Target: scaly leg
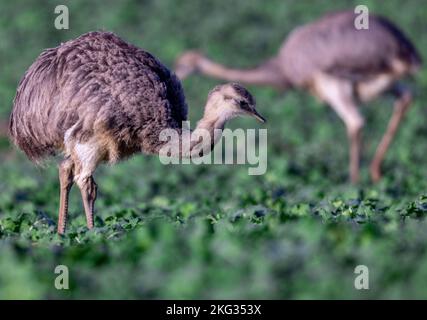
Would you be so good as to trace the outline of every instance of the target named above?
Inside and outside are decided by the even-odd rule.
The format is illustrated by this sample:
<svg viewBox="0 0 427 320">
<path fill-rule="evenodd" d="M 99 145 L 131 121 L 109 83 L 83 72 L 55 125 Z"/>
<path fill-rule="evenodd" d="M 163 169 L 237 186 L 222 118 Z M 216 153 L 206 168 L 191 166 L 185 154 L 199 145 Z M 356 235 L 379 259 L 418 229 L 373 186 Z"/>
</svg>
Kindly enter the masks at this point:
<svg viewBox="0 0 427 320">
<path fill-rule="evenodd" d="M 74 180 L 80 190 L 85 213 L 88 227 L 91 230 L 94 226 L 94 208 L 97 195 L 97 186 L 92 176 L 103 156 L 102 150 L 98 146 L 96 142 L 98 138 L 94 137 L 93 139 L 82 143 L 80 142 L 75 144 L 72 152 L 72 156 L 75 164 L 75 171 Z"/>
<path fill-rule="evenodd" d="M 378 182 L 381 177 L 381 164 L 390 145 L 398 129 L 399 125 L 410 105 L 412 101 L 412 96 L 411 92 L 401 87 L 396 86 L 393 91 L 397 98 L 394 106 L 394 110 L 385 132 L 380 143 L 377 148 L 376 152 L 371 164 L 370 169 L 371 177 L 374 182 Z"/>
<path fill-rule="evenodd" d="M 57 230 L 58 234 L 64 234 L 66 226 L 67 221 L 68 209 L 68 203 L 69 193 L 73 184 L 74 172 L 73 174 L 74 165 L 73 161 L 67 157 L 59 166 L 60 193 L 60 202 L 58 223 Z"/>
<path fill-rule="evenodd" d="M 349 162 L 350 174 L 350 178 L 351 182 L 355 184 L 359 181 L 360 161 L 361 153 L 362 139 L 361 130 L 363 125 L 363 121 L 362 124 L 355 127 L 351 127 L 346 122 L 348 136 L 350 144 L 350 158 Z"/>
</svg>

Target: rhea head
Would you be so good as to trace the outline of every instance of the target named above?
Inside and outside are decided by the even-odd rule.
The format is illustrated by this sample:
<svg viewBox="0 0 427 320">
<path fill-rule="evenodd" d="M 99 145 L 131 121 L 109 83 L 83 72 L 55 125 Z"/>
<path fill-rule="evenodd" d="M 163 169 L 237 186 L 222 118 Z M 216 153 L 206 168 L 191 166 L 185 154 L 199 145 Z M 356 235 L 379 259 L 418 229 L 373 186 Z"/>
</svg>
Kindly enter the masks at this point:
<svg viewBox="0 0 427 320">
<path fill-rule="evenodd" d="M 203 54 L 195 50 L 191 50 L 186 52 L 179 57 L 176 61 L 175 66 L 175 72 L 179 79 L 183 80 L 190 75 L 198 71 L 199 66 L 203 62 L 204 58 Z"/>
<path fill-rule="evenodd" d="M 252 116 L 262 123 L 266 122 L 265 118 L 259 114 L 256 108 L 256 103 L 255 99 L 244 87 L 237 83 L 229 83 L 227 84 L 219 85 L 210 91 L 205 112 L 205 118 L 216 118 L 226 121 L 239 116 Z"/>
</svg>

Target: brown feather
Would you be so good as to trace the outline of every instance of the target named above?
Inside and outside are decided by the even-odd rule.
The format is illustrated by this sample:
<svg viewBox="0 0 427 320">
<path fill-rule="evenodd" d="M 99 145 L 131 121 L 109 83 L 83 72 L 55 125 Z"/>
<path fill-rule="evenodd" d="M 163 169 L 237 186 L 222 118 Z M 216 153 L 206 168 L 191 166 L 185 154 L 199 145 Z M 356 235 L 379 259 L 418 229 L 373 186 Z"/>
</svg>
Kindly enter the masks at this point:
<svg viewBox="0 0 427 320">
<path fill-rule="evenodd" d="M 37 162 L 50 155 L 63 150 L 65 132 L 73 127 L 69 136 L 77 143 L 87 141 L 94 133 L 114 142 L 118 154 L 114 157 L 121 157 L 139 150 L 149 153 L 157 152 L 159 146 L 158 135 L 163 128 L 180 128 L 181 122 L 187 119 L 187 106 L 179 80 L 165 66 L 149 53 L 132 45 L 127 43 L 112 33 L 102 32 L 90 32 L 54 48 L 45 50 L 30 67 L 19 84 L 9 124 L 10 135 L 14 143 L 25 152 L 30 159 Z"/>
</svg>

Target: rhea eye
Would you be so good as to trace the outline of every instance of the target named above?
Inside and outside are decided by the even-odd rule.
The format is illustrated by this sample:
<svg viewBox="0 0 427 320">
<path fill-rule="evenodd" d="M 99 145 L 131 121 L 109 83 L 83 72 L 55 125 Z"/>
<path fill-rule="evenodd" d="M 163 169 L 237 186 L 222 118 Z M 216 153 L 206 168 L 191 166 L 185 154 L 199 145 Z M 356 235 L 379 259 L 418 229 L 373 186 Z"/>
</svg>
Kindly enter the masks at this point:
<svg viewBox="0 0 427 320">
<path fill-rule="evenodd" d="M 241 100 L 240 99 L 239 104 L 242 109 L 249 109 L 249 105 L 247 101 L 243 100 Z"/>
</svg>

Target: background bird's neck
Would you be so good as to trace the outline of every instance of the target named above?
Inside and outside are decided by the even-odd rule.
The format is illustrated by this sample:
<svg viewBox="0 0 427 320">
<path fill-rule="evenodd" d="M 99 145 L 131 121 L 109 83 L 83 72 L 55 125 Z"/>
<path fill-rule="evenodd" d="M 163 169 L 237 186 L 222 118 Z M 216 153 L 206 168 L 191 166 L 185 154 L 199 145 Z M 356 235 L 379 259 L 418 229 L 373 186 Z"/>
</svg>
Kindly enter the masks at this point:
<svg viewBox="0 0 427 320">
<path fill-rule="evenodd" d="M 287 82 L 284 76 L 280 71 L 280 69 L 277 64 L 276 59 L 271 59 L 257 67 L 252 69 L 233 69 L 217 63 L 205 57 L 203 57 L 198 63 L 198 70 L 203 74 L 219 79 L 247 84 L 272 86 L 282 90 L 287 87 Z"/>
</svg>

